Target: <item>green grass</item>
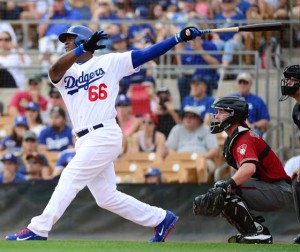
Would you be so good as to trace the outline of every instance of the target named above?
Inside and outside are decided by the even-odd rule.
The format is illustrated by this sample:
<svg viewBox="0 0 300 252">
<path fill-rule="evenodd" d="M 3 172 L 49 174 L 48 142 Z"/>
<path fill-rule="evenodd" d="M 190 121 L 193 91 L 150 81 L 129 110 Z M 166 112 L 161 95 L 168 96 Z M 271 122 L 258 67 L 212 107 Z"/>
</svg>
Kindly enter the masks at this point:
<svg viewBox="0 0 300 252">
<path fill-rule="evenodd" d="M 7 241 L 0 241 L 0 251 L 11 252 L 21 251 L 24 252 L 65 252 L 69 251 L 76 252 L 97 252 L 101 251 L 110 252 L 157 252 L 161 251 L 166 252 L 245 252 L 263 252 L 267 251 L 278 252 L 282 252 L 299 251 L 299 245 L 287 244 L 270 244 L 272 245 L 245 244 L 209 243 L 184 242 L 149 243 L 145 242 L 119 241 L 92 241 L 84 240 L 86 241 L 78 240 L 52 240 L 48 241 L 25 241 L 21 242 Z"/>
</svg>

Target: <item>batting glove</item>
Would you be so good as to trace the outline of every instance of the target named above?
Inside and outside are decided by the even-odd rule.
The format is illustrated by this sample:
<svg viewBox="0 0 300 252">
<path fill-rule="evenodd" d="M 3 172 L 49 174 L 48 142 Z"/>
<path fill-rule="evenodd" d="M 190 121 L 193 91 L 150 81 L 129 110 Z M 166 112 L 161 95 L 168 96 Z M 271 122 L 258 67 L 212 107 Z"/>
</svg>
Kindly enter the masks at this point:
<svg viewBox="0 0 300 252">
<path fill-rule="evenodd" d="M 103 32 L 105 31 L 96 31 L 88 40 L 82 43 L 82 47 L 84 51 L 93 51 L 105 48 L 107 46 L 98 44 L 98 42 L 104 39 L 108 39 L 108 35 Z"/>
<path fill-rule="evenodd" d="M 198 28 L 191 26 L 192 27 L 187 27 L 183 29 L 179 32 L 175 34 L 175 38 L 177 42 L 186 42 L 194 39 L 198 36 L 201 36 L 202 34 L 202 33 Z"/>
<path fill-rule="evenodd" d="M 224 193 L 224 195 L 226 198 L 230 198 L 230 194 L 231 195 L 233 190 L 235 190 L 237 186 L 234 180 L 232 179 L 230 179 L 225 181 L 223 180 L 217 181 L 214 185 L 215 188 L 222 188 Z"/>
</svg>

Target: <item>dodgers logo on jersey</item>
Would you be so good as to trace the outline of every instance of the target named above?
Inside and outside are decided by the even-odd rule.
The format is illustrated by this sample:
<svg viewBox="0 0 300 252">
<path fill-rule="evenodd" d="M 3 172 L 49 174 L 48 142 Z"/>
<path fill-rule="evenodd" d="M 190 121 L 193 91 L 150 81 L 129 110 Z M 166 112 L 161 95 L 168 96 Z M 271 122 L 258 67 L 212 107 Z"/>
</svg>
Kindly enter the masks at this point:
<svg viewBox="0 0 300 252">
<path fill-rule="evenodd" d="M 76 93 L 82 88 L 87 91 L 91 83 L 100 79 L 104 76 L 105 73 L 103 69 L 101 68 L 98 69 L 92 72 L 86 73 L 83 70 L 81 74 L 78 78 L 74 78 L 73 76 L 66 76 L 64 79 L 65 84 L 66 82 L 65 89 L 72 89 L 67 92 L 67 93 L 71 95 L 75 94 Z"/>
</svg>

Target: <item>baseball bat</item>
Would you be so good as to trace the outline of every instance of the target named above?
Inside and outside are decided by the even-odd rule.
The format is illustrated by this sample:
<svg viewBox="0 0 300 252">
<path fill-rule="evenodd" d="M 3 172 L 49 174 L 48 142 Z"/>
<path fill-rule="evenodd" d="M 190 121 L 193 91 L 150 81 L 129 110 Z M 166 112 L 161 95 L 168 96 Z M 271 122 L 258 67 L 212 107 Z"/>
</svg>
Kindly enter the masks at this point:
<svg viewBox="0 0 300 252">
<path fill-rule="evenodd" d="M 212 29 L 200 30 L 203 33 L 211 33 L 230 32 L 237 32 L 246 31 L 250 32 L 263 31 L 268 31 L 281 30 L 283 26 L 283 24 L 279 22 L 274 22 L 276 23 L 270 23 L 252 24 L 246 25 L 233 27 L 223 28 Z"/>
</svg>

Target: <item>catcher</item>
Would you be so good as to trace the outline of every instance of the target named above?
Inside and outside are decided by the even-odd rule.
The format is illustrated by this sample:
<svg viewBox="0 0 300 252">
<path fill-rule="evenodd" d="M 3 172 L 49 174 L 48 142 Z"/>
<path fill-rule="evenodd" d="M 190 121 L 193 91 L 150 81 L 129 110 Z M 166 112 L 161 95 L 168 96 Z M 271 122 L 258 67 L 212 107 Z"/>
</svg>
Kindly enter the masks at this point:
<svg viewBox="0 0 300 252">
<path fill-rule="evenodd" d="M 227 96 L 216 99 L 212 106 L 216 110 L 216 114 L 210 114 L 210 131 L 214 134 L 225 131 L 228 136 L 225 142 L 223 151 L 227 163 L 236 170 L 235 174 L 227 181 L 219 181 L 215 183 L 214 188 L 210 189 L 206 194 L 196 197 L 193 206 L 194 215 L 216 216 L 221 213 L 231 225 L 235 226 L 239 233 L 229 238 L 227 242 L 246 243 L 263 243 L 270 244 L 274 241 L 267 227 L 261 224 L 265 220 L 260 216 L 254 216 L 250 211 L 276 211 L 293 202 L 291 184 L 291 178 L 285 173 L 284 168 L 279 159 L 263 139 L 262 139 L 249 128 L 245 122 L 248 115 L 248 105 L 242 97 Z"/>
</svg>

